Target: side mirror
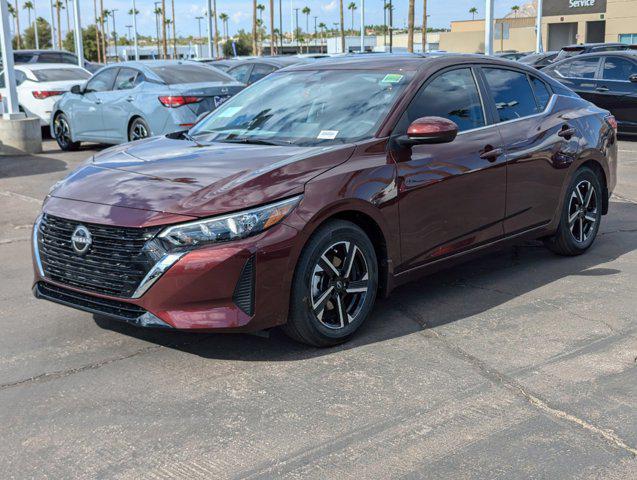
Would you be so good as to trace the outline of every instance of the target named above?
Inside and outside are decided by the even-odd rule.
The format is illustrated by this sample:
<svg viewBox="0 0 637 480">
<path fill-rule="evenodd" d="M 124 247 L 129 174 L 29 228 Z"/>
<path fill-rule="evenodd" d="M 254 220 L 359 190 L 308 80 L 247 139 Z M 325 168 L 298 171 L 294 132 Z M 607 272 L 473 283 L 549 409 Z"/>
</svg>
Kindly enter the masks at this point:
<svg viewBox="0 0 637 480">
<path fill-rule="evenodd" d="M 405 146 L 410 146 L 424 144 L 448 143 L 453 141 L 456 137 L 458 133 L 458 125 L 454 122 L 445 118 L 431 116 L 416 119 L 408 128 L 406 135 L 401 136 L 397 139 L 399 143 Z"/>
<path fill-rule="evenodd" d="M 82 95 L 83 93 L 82 89 L 80 85 L 73 85 L 70 90 L 71 93 L 73 94 Z"/>
<path fill-rule="evenodd" d="M 633 74 L 629 76 L 629 81 L 633 83 L 637 83 L 637 74 Z"/>
</svg>

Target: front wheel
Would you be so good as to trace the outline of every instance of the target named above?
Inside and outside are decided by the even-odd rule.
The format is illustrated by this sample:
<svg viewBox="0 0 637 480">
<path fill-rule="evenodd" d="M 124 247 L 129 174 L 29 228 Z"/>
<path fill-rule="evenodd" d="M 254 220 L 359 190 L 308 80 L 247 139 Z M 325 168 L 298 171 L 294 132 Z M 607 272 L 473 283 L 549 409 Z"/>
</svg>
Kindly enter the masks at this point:
<svg viewBox="0 0 637 480">
<path fill-rule="evenodd" d="M 60 112 L 55 118 L 53 131 L 57 142 L 61 150 L 66 151 L 73 151 L 78 150 L 80 146 L 80 142 L 73 142 L 69 122 L 65 114 Z"/>
<path fill-rule="evenodd" d="M 312 236 L 305 247 L 297 265 L 292 286 L 291 302 L 288 321 L 283 327 L 284 332 L 297 341 L 320 347 L 332 346 L 345 341 L 350 338 L 370 314 L 374 304 L 378 283 L 378 268 L 376 254 L 372 243 L 363 230 L 356 225 L 345 221 L 339 220 L 327 223 Z"/>
<path fill-rule="evenodd" d="M 602 214 L 603 198 L 603 190 L 598 177 L 591 169 L 584 167 L 577 171 L 567 191 L 564 203 L 558 230 L 554 236 L 545 243 L 555 253 L 566 256 L 575 256 L 583 253 L 593 244 L 599 229 Z"/>
</svg>

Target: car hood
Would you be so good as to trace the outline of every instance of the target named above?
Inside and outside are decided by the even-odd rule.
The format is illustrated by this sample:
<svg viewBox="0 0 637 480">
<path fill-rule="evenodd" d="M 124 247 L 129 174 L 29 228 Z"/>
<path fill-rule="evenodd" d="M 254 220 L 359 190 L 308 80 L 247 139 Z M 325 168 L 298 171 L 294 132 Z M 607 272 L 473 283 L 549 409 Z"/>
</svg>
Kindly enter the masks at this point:
<svg viewBox="0 0 637 480">
<path fill-rule="evenodd" d="M 54 197 L 106 205 L 200 217 L 210 216 L 243 209 L 302 193 L 306 183 L 319 174 L 347 160 L 355 150 L 353 145 L 311 147 L 250 145 L 246 144 L 213 143 L 202 145 L 186 140 L 158 137 L 107 149 L 79 168 L 56 186 L 49 195 Z"/>
</svg>

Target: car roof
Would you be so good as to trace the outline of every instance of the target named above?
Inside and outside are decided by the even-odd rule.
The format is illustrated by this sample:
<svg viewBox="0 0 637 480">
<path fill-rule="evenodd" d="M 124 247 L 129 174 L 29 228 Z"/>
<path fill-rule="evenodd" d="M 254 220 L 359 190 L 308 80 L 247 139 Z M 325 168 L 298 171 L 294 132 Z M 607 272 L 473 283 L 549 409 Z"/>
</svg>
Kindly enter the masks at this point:
<svg viewBox="0 0 637 480">
<path fill-rule="evenodd" d="M 312 58 L 292 56 L 263 56 L 261 57 L 257 57 L 233 60 L 232 65 L 233 68 L 239 65 L 257 63 L 267 64 L 283 68 L 292 65 L 310 63 L 316 61 L 316 59 Z"/>
<path fill-rule="evenodd" d="M 38 50 L 34 49 L 21 49 L 19 50 L 14 50 L 14 53 L 29 53 L 33 54 L 40 53 L 68 53 L 74 55 L 74 53 L 69 51 L 64 50 L 46 49 L 42 49 Z"/>
<path fill-rule="evenodd" d="M 560 61 L 560 63 L 567 60 L 572 60 L 585 58 L 610 56 L 632 58 L 633 60 L 637 59 L 637 51 L 631 50 L 619 50 L 617 51 L 591 52 L 579 55 L 566 58 Z"/>
<path fill-rule="evenodd" d="M 65 63 L 29 63 L 25 64 L 19 64 L 15 65 L 15 69 L 30 70 L 34 71 L 37 70 L 62 69 L 75 68 L 85 70 L 84 68 L 80 66 L 75 64 Z"/>
<path fill-rule="evenodd" d="M 593 43 L 575 44 L 567 45 L 561 48 L 562 50 L 569 49 L 581 49 L 598 47 L 607 46 L 624 46 L 628 48 L 627 44 L 616 42 L 602 42 L 598 43 Z"/>
</svg>

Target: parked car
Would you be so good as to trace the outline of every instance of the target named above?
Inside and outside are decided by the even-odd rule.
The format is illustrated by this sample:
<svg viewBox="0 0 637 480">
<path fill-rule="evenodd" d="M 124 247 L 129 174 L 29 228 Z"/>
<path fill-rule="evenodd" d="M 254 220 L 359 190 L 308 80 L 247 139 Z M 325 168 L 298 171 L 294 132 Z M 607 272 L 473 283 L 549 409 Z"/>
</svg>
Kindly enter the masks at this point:
<svg viewBox="0 0 637 480">
<path fill-rule="evenodd" d="M 51 113 L 54 103 L 74 85 L 90 78 L 91 73 L 83 68 L 66 64 L 28 64 L 15 66 L 15 75 L 19 107 L 30 117 L 39 117 L 42 126 L 49 125 Z M 5 82 L 4 71 L 0 71 L 0 99 L 8 94 Z"/>
<path fill-rule="evenodd" d="M 633 52 L 614 51 L 602 53 L 581 55 L 558 62 L 542 70 L 546 73 L 572 89 L 582 97 L 600 107 L 609 110 L 616 118 L 620 133 L 637 135 L 637 55 Z"/>
<path fill-rule="evenodd" d="M 202 58 L 195 60 L 201 63 L 204 63 L 219 69 L 225 72 L 230 68 L 236 65 L 240 62 L 247 59 L 258 58 L 253 56 L 242 56 L 240 57 L 234 57 L 218 59 L 216 58 Z"/>
<path fill-rule="evenodd" d="M 554 61 L 558 54 L 558 51 L 547 51 L 549 52 L 532 53 L 518 59 L 518 61 L 525 64 L 533 67 L 537 69 L 541 69 L 549 65 Z"/>
<path fill-rule="evenodd" d="M 235 63 L 232 67 L 227 70 L 227 73 L 240 82 L 250 85 L 255 82 L 280 69 L 293 65 L 313 62 L 316 59 L 310 58 L 306 58 L 295 56 L 278 56 L 276 57 L 262 57 L 240 61 Z"/>
<path fill-rule="evenodd" d="M 494 54 L 494 56 L 504 59 L 516 61 L 528 55 L 530 53 L 528 52 L 510 52 L 507 51 L 503 52 L 499 52 Z"/>
<path fill-rule="evenodd" d="M 73 53 L 61 50 L 14 50 L 14 64 L 33 64 L 44 63 L 69 64 L 78 65 L 78 57 Z M 84 60 L 84 68 L 93 74 L 104 65 Z"/>
<path fill-rule="evenodd" d="M 554 61 L 558 61 L 575 56 L 590 53 L 598 53 L 610 51 L 621 51 L 630 49 L 630 45 L 621 43 L 590 43 L 570 45 L 563 47 L 559 52 Z"/>
<path fill-rule="evenodd" d="M 277 72 L 239 93 L 188 132 L 145 140 L 99 153 L 52 189 L 34 226 L 35 296 L 140 326 L 199 331 L 253 331 L 281 325 L 292 338 L 317 346 L 334 345 L 350 338 L 372 312 L 376 296 L 385 296 L 398 285 L 482 251 L 514 241 L 540 238 L 559 255 L 581 255 L 593 244 L 616 181 L 617 157 L 616 125 L 613 117 L 534 68 L 490 57 L 447 55 L 434 57 L 366 55 L 303 64 Z"/>
<path fill-rule="evenodd" d="M 214 109 L 242 89 L 243 85 L 221 71 L 190 61 L 131 61 L 105 67 L 99 71 L 84 85 L 76 85 L 55 104 L 52 115 L 51 132 L 62 150 L 75 150 L 83 141 L 116 144 L 191 128 L 200 116 Z"/>
</svg>

